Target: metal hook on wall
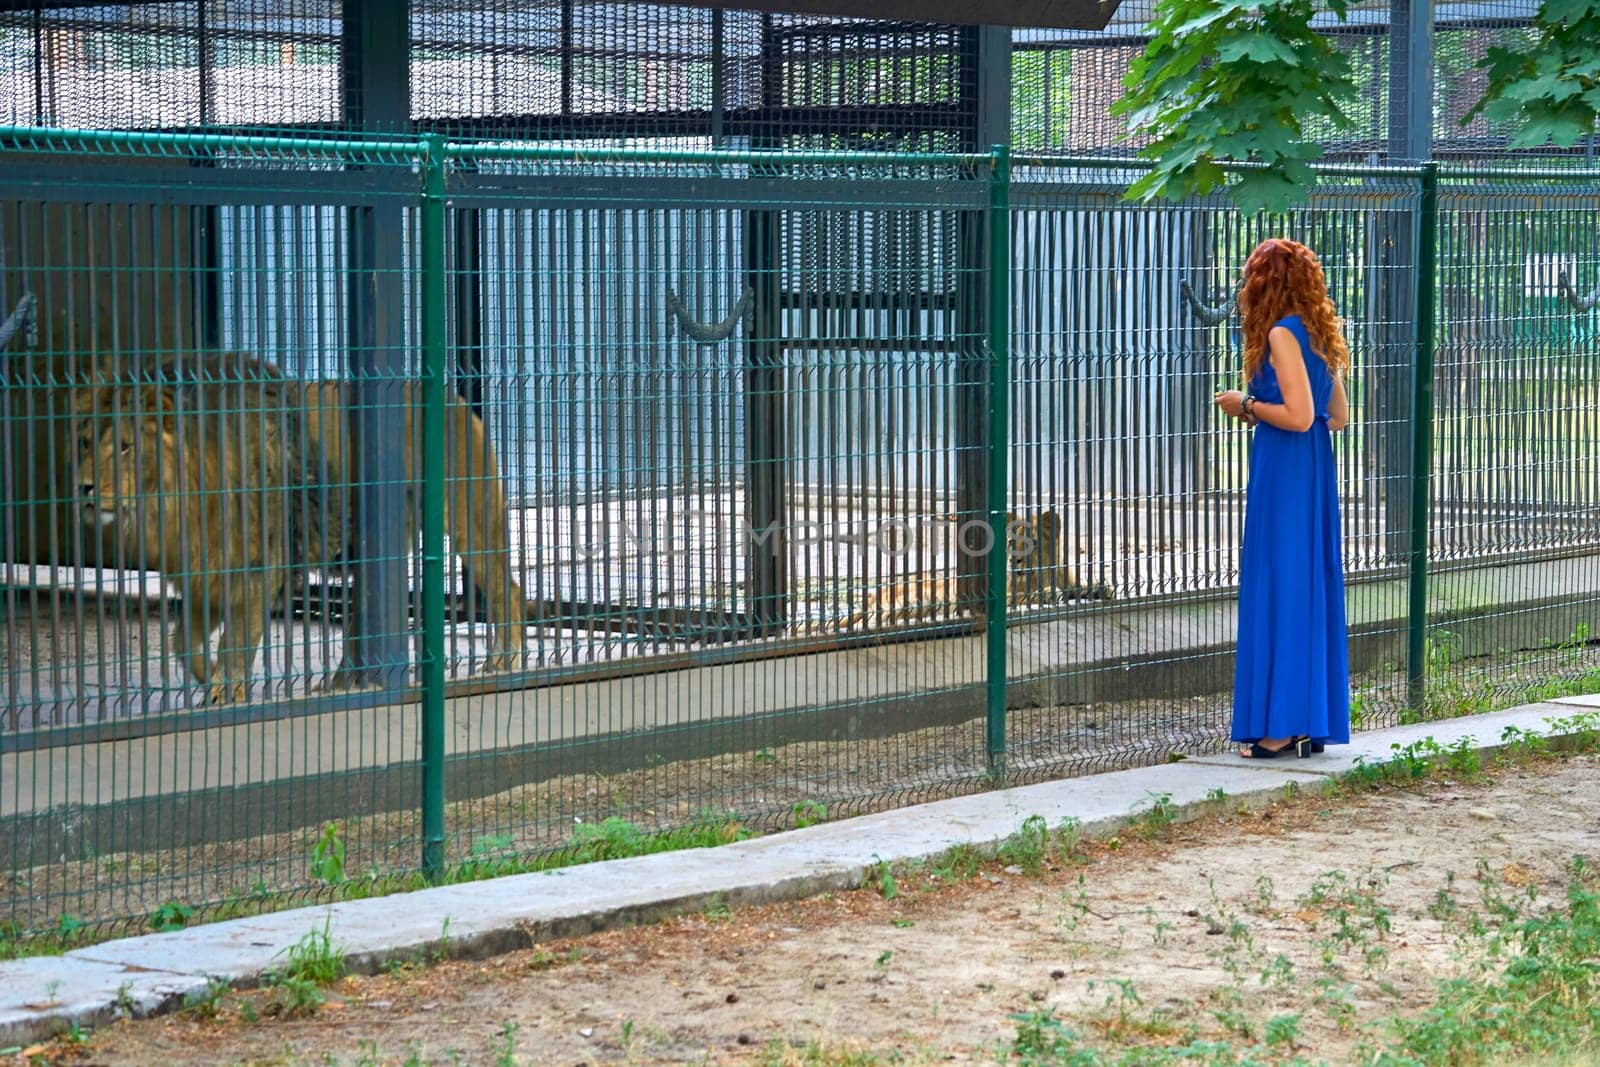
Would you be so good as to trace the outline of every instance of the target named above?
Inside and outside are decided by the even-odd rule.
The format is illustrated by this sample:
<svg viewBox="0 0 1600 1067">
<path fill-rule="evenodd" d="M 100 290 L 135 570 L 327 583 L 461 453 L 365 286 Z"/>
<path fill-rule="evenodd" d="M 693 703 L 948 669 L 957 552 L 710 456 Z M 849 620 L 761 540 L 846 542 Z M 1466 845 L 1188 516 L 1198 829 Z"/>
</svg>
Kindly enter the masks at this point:
<svg viewBox="0 0 1600 1067">
<path fill-rule="evenodd" d="M 4 349 L 19 330 L 23 332 L 25 346 L 31 348 L 38 347 L 39 341 L 38 318 L 36 312 L 36 300 L 33 294 L 25 289 L 14 309 L 0 326 L 0 349 Z M 0 255 L 0 279 L 5 278 L 5 265 L 3 255 Z"/>
<path fill-rule="evenodd" d="M 1237 300 L 1236 294 L 1225 290 L 1218 290 L 1222 298 L 1220 302 L 1212 305 L 1205 304 L 1196 296 L 1193 288 L 1188 280 L 1182 280 L 1180 284 L 1180 296 L 1199 320 L 1206 326 L 1218 325 L 1228 319 L 1234 311 Z"/>
<path fill-rule="evenodd" d="M 752 287 L 746 286 L 739 299 L 723 321 L 711 324 L 703 323 L 691 315 L 674 290 L 667 290 L 666 303 L 669 316 L 676 320 L 683 333 L 688 339 L 701 344 L 714 344 L 729 339 L 741 320 L 748 320 L 753 309 L 754 292 Z"/>
<path fill-rule="evenodd" d="M 19 331 L 23 334 L 24 344 L 30 348 L 37 347 L 39 342 L 38 321 L 35 311 L 36 307 L 36 299 L 32 293 L 23 293 L 15 308 L 0 326 L 0 349 L 4 348 Z"/>
<path fill-rule="evenodd" d="M 1557 284 L 1558 295 L 1570 304 L 1574 312 L 1580 314 L 1588 312 L 1600 304 L 1600 288 L 1587 297 L 1579 296 L 1565 271 L 1561 271 L 1558 275 Z"/>
</svg>

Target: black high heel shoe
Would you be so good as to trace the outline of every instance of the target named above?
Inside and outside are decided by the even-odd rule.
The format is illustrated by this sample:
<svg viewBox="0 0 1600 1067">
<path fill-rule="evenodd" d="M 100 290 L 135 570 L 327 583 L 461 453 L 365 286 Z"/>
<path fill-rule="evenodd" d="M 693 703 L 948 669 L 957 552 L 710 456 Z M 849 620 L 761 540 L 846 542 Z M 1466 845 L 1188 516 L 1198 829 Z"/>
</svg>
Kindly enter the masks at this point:
<svg viewBox="0 0 1600 1067">
<path fill-rule="evenodd" d="M 1291 753 L 1297 758 L 1306 758 L 1314 751 L 1320 751 L 1321 747 L 1305 736 L 1290 737 L 1280 748 L 1266 748 L 1253 741 L 1250 745 L 1248 759 L 1270 759 Z"/>
</svg>

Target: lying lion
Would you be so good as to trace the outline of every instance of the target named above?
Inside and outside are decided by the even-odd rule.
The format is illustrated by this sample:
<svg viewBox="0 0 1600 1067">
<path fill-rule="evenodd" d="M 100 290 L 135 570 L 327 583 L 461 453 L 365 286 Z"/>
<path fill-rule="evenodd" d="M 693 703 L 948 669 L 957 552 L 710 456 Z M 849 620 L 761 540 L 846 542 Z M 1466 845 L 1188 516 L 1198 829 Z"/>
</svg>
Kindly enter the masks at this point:
<svg viewBox="0 0 1600 1067">
<path fill-rule="evenodd" d="M 204 357 L 185 381 L 164 370 L 155 382 L 101 384 L 80 391 L 73 401 L 76 485 L 86 523 L 114 528 L 128 563 L 158 571 L 177 588 L 183 601 L 174 640 L 178 656 L 215 702 L 244 700 L 269 610 L 280 603 L 296 568 L 337 565 L 350 533 L 349 493 L 356 484 L 346 418 L 348 385 L 331 381 L 303 382 L 284 378 L 273 366 L 245 355 Z M 510 572 L 504 491 L 483 422 L 460 398 L 447 400 L 445 532 L 473 583 L 484 593 L 492 634 L 485 670 L 508 670 L 525 645 L 523 592 Z M 408 503 L 415 538 L 416 493 L 414 389 L 404 385 L 404 448 Z M 222 627 L 217 662 L 208 657 L 209 637 Z"/>
<path fill-rule="evenodd" d="M 1009 608 L 1052 605 L 1065 600 L 1090 600 L 1113 599 L 1113 591 L 1105 584 L 1084 581 L 1073 567 L 1063 561 L 1062 519 L 1055 509 L 1047 509 L 1027 517 L 1008 511 L 1006 526 L 1008 572 L 1005 597 Z M 963 586 L 962 578 L 954 573 L 904 575 L 873 590 L 859 610 L 830 624 L 836 629 L 849 630 L 900 623 L 942 620 L 950 614 L 982 617 L 987 611 L 987 604 Z M 981 590 L 981 578 L 972 585 Z"/>
</svg>

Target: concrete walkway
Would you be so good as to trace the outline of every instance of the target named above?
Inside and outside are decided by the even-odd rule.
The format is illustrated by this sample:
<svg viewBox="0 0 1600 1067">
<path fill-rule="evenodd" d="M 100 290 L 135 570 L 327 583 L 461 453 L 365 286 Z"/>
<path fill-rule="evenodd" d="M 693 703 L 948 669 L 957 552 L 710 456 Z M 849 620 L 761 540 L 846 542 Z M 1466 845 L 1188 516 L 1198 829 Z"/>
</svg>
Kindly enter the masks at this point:
<svg viewBox="0 0 1600 1067">
<path fill-rule="evenodd" d="M 860 886 L 877 864 L 930 860 L 958 844 L 991 851 L 1032 815 L 1042 816 L 1051 827 L 1073 817 L 1087 836 L 1112 833 L 1165 796 L 1181 819 L 1209 810 L 1220 788 L 1235 807 L 1266 803 L 1290 786 L 1313 787 L 1356 766 L 1390 761 L 1399 747 L 1428 738 L 1445 747 L 1465 738 L 1481 752 L 1498 748 L 1507 727 L 1554 737 L 1562 732 L 1554 721 L 1600 708 L 1600 697 L 1576 697 L 1472 717 L 1359 733 L 1352 743 L 1310 758 L 1251 763 L 1231 756 L 1215 756 L 966 796 L 816 826 L 715 848 L 666 853 L 282 912 L 96 944 L 58 956 L 0 963 L 0 1048 L 44 1038 L 72 1024 L 95 1026 L 125 1014 L 141 1017 L 175 1009 L 217 979 L 248 986 L 284 964 L 289 947 L 325 925 L 353 971 L 374 972 L 387 958 L 436 953 L 469 957 L 491 955 L 549 939 L 701 909 L 715 899 L 735 907 Z"/>
</svg>

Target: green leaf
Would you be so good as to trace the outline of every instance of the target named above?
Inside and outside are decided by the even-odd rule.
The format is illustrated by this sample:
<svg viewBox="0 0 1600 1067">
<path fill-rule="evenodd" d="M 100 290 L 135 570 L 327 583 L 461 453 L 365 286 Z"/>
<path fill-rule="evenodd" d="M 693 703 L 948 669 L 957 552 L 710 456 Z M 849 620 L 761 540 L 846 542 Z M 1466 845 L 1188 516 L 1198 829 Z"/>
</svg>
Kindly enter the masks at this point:
<svg viewBox="0 0 1600 1067">
<path fill-rule="evenodd" d="M 1128 190 L 1129 199 L 1182 198 L 1221 188 L 1246 210 L 1277 209 L 1300 198 L 1316 178 L 1305 164 L 1321 154 L 1307 132 L 1349 124 L 1344 103 L 1358 98 L 1351 62 L 1326 36 L 1312 29 L 1311 20 L 1324 9 L 1343 17 L 1344 3 L 1318 5 L 1306 0 L 1156 0 L 1150 24 L 1151 41 L 1135 64 L 1112 113 L 1126 118 L 1131 131 L 1147 139 L 1139 154 L 1157 167 Z M 1230 181 L 1224 161 L 1259 161 L 1264 167 Z"/>
<path fill-rule="evenodd" d="M 1558 147 L 1569 147 L 1592 132 L 1594 127 L 1594 114 L 1592 109 L 1585 112 L 1575 109 L 1569 112 L 1524 111 L 1526 123 L 1520 131 L 1513 136 L 1510 143 L 1512 148 L 1533 148 L 1552 143 Z"/>
<path fill-rule="evenodd" d="M 1247 60 L 1259 63 L 1279 62 L 1292 66 L 1301 66 L 1301 58 L 1291 46 L 1262 32 L 1237 37 L 1223 44 L 1218 51 L 1219 58 L 1226 63 Z"/>
<path fill-rule="evenodd" d="M 1547 20 L 1553 23 L 1576 23 L 1587 17 L 1600 17 L 1600 3 L 1595 0 L 1546 0 L 1540 13 L 1541 21 Z"/>
<path fill-rule="evenodd" d="M 1464 125 L 1479 115 L 1511 124 L 1513 147 L 1534 147 L 1550 142 L 1564 147 L 1594 133 L 1600 116 L 1600 101 L 1594 94 L 1600 74 L 1600 0 L 1545 0 L 1536 14 L 1531 35 L 1523 46 L 1491 48 L 1479 66 L 1487 71 L 1487 84 L 1483 95 L 1462 120 Z"/>
<path fill-rule="evenodd" d="M 1211 9 L 1198 14 L 1191 15 L 1166 30 L 1166 34 L 1175 37 L 1187 36 L 1209 27 L 1244 10 L 1254 8 L 1255 4 L 1234 0 L 1214 5 L 1197 5 Z M 1157 5 L 1156 11 L 1160 12 L 1168 8 L 1178 10 L 1185 6 L 1197 6 L 1172 4 L 1165 7 Z M 1156 26 L 1154 17 L 1151 26 Z"/>
</svg>

